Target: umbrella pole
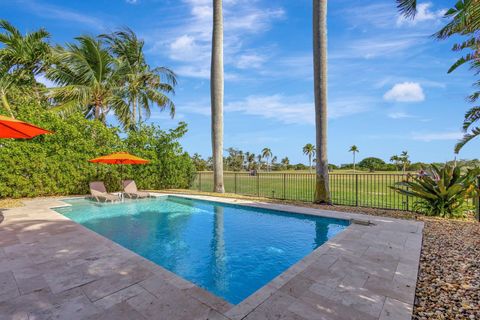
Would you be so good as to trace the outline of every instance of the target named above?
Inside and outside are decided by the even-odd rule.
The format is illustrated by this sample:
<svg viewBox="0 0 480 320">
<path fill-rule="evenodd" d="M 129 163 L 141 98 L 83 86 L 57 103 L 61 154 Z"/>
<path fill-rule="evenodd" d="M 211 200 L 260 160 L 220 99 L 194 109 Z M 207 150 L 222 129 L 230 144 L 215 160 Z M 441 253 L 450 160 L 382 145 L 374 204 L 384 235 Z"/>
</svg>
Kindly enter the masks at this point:
<svg viewBox="0 0 480 320">
<path fill-rule="evenodd" d="M 120 175 L 120 189 L 122 201 L 123 201 L 124 197 L 123 190 L 122 191 L 123 187 L 123 183 L 122 185 L 123 177 L 123 164 L 119 165 L 121 166 Z"/>
</svg>

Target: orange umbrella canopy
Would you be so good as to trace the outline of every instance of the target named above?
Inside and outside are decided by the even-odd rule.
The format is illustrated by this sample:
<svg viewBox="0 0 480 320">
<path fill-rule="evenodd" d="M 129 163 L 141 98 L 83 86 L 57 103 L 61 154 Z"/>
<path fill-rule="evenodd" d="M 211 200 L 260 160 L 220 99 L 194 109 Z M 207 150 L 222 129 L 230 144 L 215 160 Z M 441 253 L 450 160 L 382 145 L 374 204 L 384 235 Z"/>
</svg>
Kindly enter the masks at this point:
<svg viewBox="0 0 480 320">
<path fill-rule="evenodd" d="M 145 164 L 149 162 L 149 160 L 146 160 L 135 156 L 130 154 L 127 152 L 118 152 L 108 155 L 97 158 L 89 160 L 89 162 L 95 163 L 116 164 Z"/>
<path fill-rule="evenodd" d="M 30 139 L 38 135 L 52 133 L 50 131 L 40 128 L 28 123 L 18 120 L 0 115 L 0 138 Z"/>
</svg>

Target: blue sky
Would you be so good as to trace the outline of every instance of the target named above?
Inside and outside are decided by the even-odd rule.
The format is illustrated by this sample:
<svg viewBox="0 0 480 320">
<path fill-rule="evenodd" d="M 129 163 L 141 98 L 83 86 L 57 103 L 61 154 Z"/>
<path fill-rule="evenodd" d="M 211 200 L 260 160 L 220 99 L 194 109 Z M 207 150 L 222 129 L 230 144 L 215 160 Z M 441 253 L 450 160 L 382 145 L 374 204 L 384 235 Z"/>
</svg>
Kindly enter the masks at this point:
<svg viewBox="0 0 480 320">
<path fill-rule="evenodd" d="M 472 91 L 473 75 L 465 68 L 448 75 L 446 71 L 457 55 L 449 51 L 454 40 L 440 42 L 429 36 L 442 26 L 442 13 L 453 1 L 420 2 L 416 21 L 406 21 L 398 16 L 393 0 L 372 1 L 352 0 L 332 0 L 329 4 L 329 162 L 338 164 L 350 162 L 349 146 L 356 144 L 360 150 L 359 158 L 375 156 L 388 160 L 390 156 L 408 149 L 412 161 L 445 161 L 453 158 L 453 146 L 461 134 L 460 129 L 464 112 L 470 107 L 464 98 Z M 225 33 L 225 148 L 232 147 L 256 153 L 268 146 L 278 158 L 288 156 L 292 162 L 307 162 L 301 151 L 303 144 L 314 143 L 314 122 L 311 43 L 311 0 L 224 0 Z M 209 78 L 211 26 L 211 0 L 98 0 L 94 1 L 26 0 L 9 0 L 0 2 L 1 17 L 10 21 L 24 32 L 44 27 L 52 33 L 52 42 L 62 44 L 81 34 L 97 34 L 111 31 L 123 26 L 129 26 L 145 40 L 148 60 L 152 66 L 169 66 L 179 75 L 179 84 L 175 98 L 177 114 L 174 120 L 169 119 L 168 114 L 154 111 L 150 120 L 165 129 L 175 126 L 178 121 L 187 121 L 190 130 L 182 142 L 187 151 L 209 156 L 211 152 Z M 462 150 L 460 158 L 478 158 L 479 143 L 475 140 Z"/>
</svg>

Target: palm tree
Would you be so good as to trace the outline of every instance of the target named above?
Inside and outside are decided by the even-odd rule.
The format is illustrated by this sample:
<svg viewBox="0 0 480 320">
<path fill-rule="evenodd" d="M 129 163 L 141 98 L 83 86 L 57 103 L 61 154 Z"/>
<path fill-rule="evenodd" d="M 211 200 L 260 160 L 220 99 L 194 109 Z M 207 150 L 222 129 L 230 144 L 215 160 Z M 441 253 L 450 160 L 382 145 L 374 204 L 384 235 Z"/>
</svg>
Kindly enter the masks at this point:
<svg viewBox="0 0 480 320">
<path fill-rule="evenodd" d="M 409 158 L 408 151 L 402 151 L 401 155 L 399 156 L 399 160 L 402 165 L 402 171 L 405 172 L 407 167 L 410 163 Z"/>
<path fill-rule="evenodd" d="M 50 35 L 46 30 L 42 28 L 37 31 L 22 35 L 19 30 L 7 21 L 0 19 L 0 30 L 3 31 L 0 35 L 0 44 L 3 46 L 0 49 L 0 72 L 5 73 L 9 73 L 15 76 L 15 80 L 20 83 L 36 84 L 34 76 L 45 71 L 47 65 L 47 61 L 50 54 L 50 46 L 47 41 Z"/>
<path fill-rule="evenodd" d="M 170 69 L 163 67 L 152 69 L 146 62 L 143 50 L 144 45 L 144 41 L 137 38 L 136 34 L 131 30 L 127 28 L 108 35 L 101 35 L 100 37 L 106 40 L 110 47 L 111 52 L 118 58 L 118 72 L 120 79 L 124 86 L 128 102 L 130 103 L 133 122 L 130 127 L 134 128 L 141 123 L 142 119 L 141 114 L 143 109 L 148 119 L 151 112 L 150 104 L 155 103 L 161 110 L 168 109 L 173 118 L 175 111 L 175 105 L 167 95 L 174 93 L 174 87 L 177 83 L 176 76 Z"/>
<path fill-rule="evenodd" d="M 355 164 L 356 166 L 355 157 L 356 153 L 360 152 L 359 151 L 358 147 L 356 145 L 352 145 L 348 151 L 353 153 L 353 170 L 355 173 Z"/>
<path fill-rule="evenodd" d="M 313 144 L 307 143 L 303 148 L 303 153 L 308 156 L 309 162 L 309 170 L 311 173 L 312 167 L 312 158 L 315 154 L 315 147 Z"/>
<path fill-rule="evenodd" d="M 267 171 L 269 171 L 269 159 L 272 155 L 271 149 L 267 148 L 264 148 L 262 151 L 261 156 L 266 159 L 266 161 Z"/>
<path fill-rule="evenodd" d="M 286 157 L 282 159 L 281 158 L 281 163 L 284 168 L 288 168 L 288 166 L 290 163 L 289 159 L 290 158 Z"/>
<path fill-rule="evenodd" d="M 66 49 L 57 48 L 53 58 L 54 66 L 46 71 L 47 77 L 60 86 L 50 89 L 49 97 L 56 101 L 57 105 L 54 109 L 67 114 L 76 110 L 81 110 L 89 118 L 93 118 L 105 122 L 107 113 L 112 109 L 120 121 L 125 125 L 131 124 L 132 120 L 128 104 L 124 101 L 125 92 L 118 80 L 118 74 L 115 67 L 115 60 L 99 41 L 89 36 L 81 36 L 77 38 L 78 44 L 68 44 Z"/>
<path fill-rule="evenodd" d="M 7 21 L 0 19 L 0 46 L 0 106 L 8 112 L 11 117 L 14 117 L 10 100 L 10 95 L 13 88 L 26 93 L 24 94 L 33 93 L 39 100 L 41 97 L 40 92 L 44 88 L 36 82 L 35 76 L 45 71 L 47 67 L 50 54 L 50 46 L 47 41 L 51 35 L 44 29 L 22 35 L 20 31 Z"/>
<path fill-rule="evenodd" d="M 247 156 L 246 154 L 246 159 L 248 164 L 247 169 L 250 170 L 251 170 L 254 165 L 255 159 L 255 154 L 253 153 L 246 152 L 249 154 Z"/>
<path fill-rule="evenodd" d="M 273 156 L 271 162 L 272 169 L 273 168 L 275 168 L 276 163 L 278 159 L 277 156 Z"/>
<path fill-rule="evenodd" d="M 260 153 L 258 156 L 257 154 L 258 168 L 259 169 L 261 169 L 262 165 L 262 156 Z"/>
<path fill-rule="evenodd" d="M 313 0 L 313 44 L 314 78 L 315 110 L 316 134 L 316 182 L 314 203 L 322 203 L 331 204 L 331 200 L 329 186 L 329 179 L 327 149 L 327 0 Z"/>
<path fill-rule="evenodd" d="M 212 44 L 211 67 L 211 105 L 212 127 L 212 145 L 214 177 L 214 192 L 224 193 L 223 164 L 223 110 L 224 88 L 224 76 L 223 53 L 223 19 L 222 0 L 213 0 L 213 21 Z"/>
<path fill-rule="evenodd" d="M 398 155 L 394 155 L 390 157 L 390 162 L 392 162 L 397 168 L 398 169 L 397 165 L 398 166 L 400 162 L 400 157 Z"/>
</svg>

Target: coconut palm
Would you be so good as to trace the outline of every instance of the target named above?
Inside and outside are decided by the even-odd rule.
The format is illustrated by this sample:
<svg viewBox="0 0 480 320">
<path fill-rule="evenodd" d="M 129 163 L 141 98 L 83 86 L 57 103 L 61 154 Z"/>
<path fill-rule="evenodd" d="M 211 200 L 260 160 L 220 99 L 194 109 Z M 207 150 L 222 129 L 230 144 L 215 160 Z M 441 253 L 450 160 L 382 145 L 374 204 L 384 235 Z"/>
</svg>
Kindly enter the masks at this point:
<svg viewBox="0 0 480 320">
<path fill-rule="evenodd" d="M 303 147 L 303 153 L 308 156 L 309 162 L 309 170 L 311 173 L 312 167 L 312 158 L 315 154 L 315 147 L 313 144 L 309 143 Z"/>
<path fill-rule="evenodd" d="M 31 84 L 36 84 L 34 76 L 46 70 L 47 62 L 50 52 L 50 46 L 47 41 L 51 35 L 43 28 L 36 31 L 22 35 L 18 29 L 5 20 L 0 20 L 0 44 L 3 46 L 0 49 L 0 72 L 5 73 L 9 73 L 15 76 L 15 81 Z"/>
<path fill-rule="evenodd" d="M 175 74 L 170 69 L 163 67 L 153 69 L 146 63 L 143 49 L 144 45 L 144 41 L 137 38 L 136 34 L 131 30 L 125 27 L 125 29 L 106 35 L 99 36 L 104 39 L 110 47 L 112 54 L 116 56 L 118 60 L 118 74 L 126 92 L 127 99 L 130 104 L 133 122 L 130 127 L 135 127 L 141 123 L 142 119 L 142 111 L 146 114 L 146 118 L 150 117 L 152 103 L 157 105 L 162 110 L 169 109 L 173 118 L 175 111 L 175 106 L 167 94 L 174 94 L 174 87 L 177 82 Z"/>
<path fill-rule="evenodd" d="M 355 157 L 356 153 L 360 152 L 359 151 L 358 147 L 356 145 L 352 145 L 348 151 L 353 153 L 353 170 L 355 173 L 355 165 L 356 167 Z"/>
<path fill-rule="evenodd" d="M 272 167 L 276 167 L 275 166 L 278 160 L 278 157 L 277 156 L 273 156 L 271 162 Z"/>
<path fill-rule="evenodd" d="M 328 159 L 327 156 L 327 0 L 313 0 L 313 44 L 314 78 L 315 110 L 316 134 L 316 182 L 314 202 L 331 204 L 329 185 Z"/>
<path fill-rule="evenodd" d="M 246 155 L 246 159 L 248 164 L 247 169 L 250 170 L 255 166 L 255 154 L 253 153 L 248 153 L 248 155 Z"/>
<path fill-rule="evenodd" d="M 26 94 L 33 94 L 39 99 L 41 98 L 40 91 L 44 89 L 35 81 L 35 76 L 45 71 L 48 63 L 50 52 L 50 46 L 48 42 L 50 34 L 44 29 L 22 35 L 20 31 L 7 21 L 0 18 L 0 106 L 8 112 L 10 116 L 14 117 L 10 100 L 11 92 L 13 88 Z"/>
<path fill-rule="evenodd" d="M 289 159 L 290 158 L 286 157 L 282 159 L 281 158 L 281 163 L 284 168 L 284 169 L 288 168 L 288 166 L 290 163 Z"/>
<path fill-rule="evenodd" d="M 212 146 L 214 177 L 214 192 L 224 193 L 223 162 L 223 110 L 224 88 L 224 76 L 223 53 L 223 7 L 222 0 L 213 0 L 213 21 L 212 44 L 211 67 L 211 105 L 212 127 Z"/>
<path fill-rule="evenodd" d="M 399 156 L 399 160 L 402 166 L 402 171 L 405 172 L 407 168 L 407 167 L 410 163 L 409 158 L 408 151 L 402 151 L 401 155 Z"/>
<path fill-rule="evenodd" d="M 390 162 L 392 162 L 398 170 L 398 168 L 400 161 L 400 157 L 398 155 L 394 155 L 390 157 Z"/>
<path fill-rule="evenodd" d="M 112 110 L 120 121 L 127 126 L 132 122 L 129 106 L 124 100 L 125 90 L 121 85 L 115 64 L 117 62 L 102 45 L 101 42 L 89 36 L 81 36 L 76 38 L 78 44 L 67 44 L 66 48 L 56 48 L 53 58 L 54 67 L 48 69 L 46 74 L 49 79 L 55 82 L 59 86 L 50 89 L 49 95 L 56 103 L 55 110 L 67 114 L 76 110 L 81 110 L 89 118 L 94 118 L 105 122 L 107 113 Z"/>
<path fill-rule="evenodd" d="M 257 156 L 257 164 L 256 168 L 261 169 L 262 165 L 262 155 L 260 154 L 258 155 Z"/>
<path fill-rule="evenodd" d="M 269 159 L 272 155 L 271 149 L 267 148 L 264 148 L 262 151 L 261 156 L 266 159 L 266 163 L 267 171 L 269 171 Z"/>
</svg>

